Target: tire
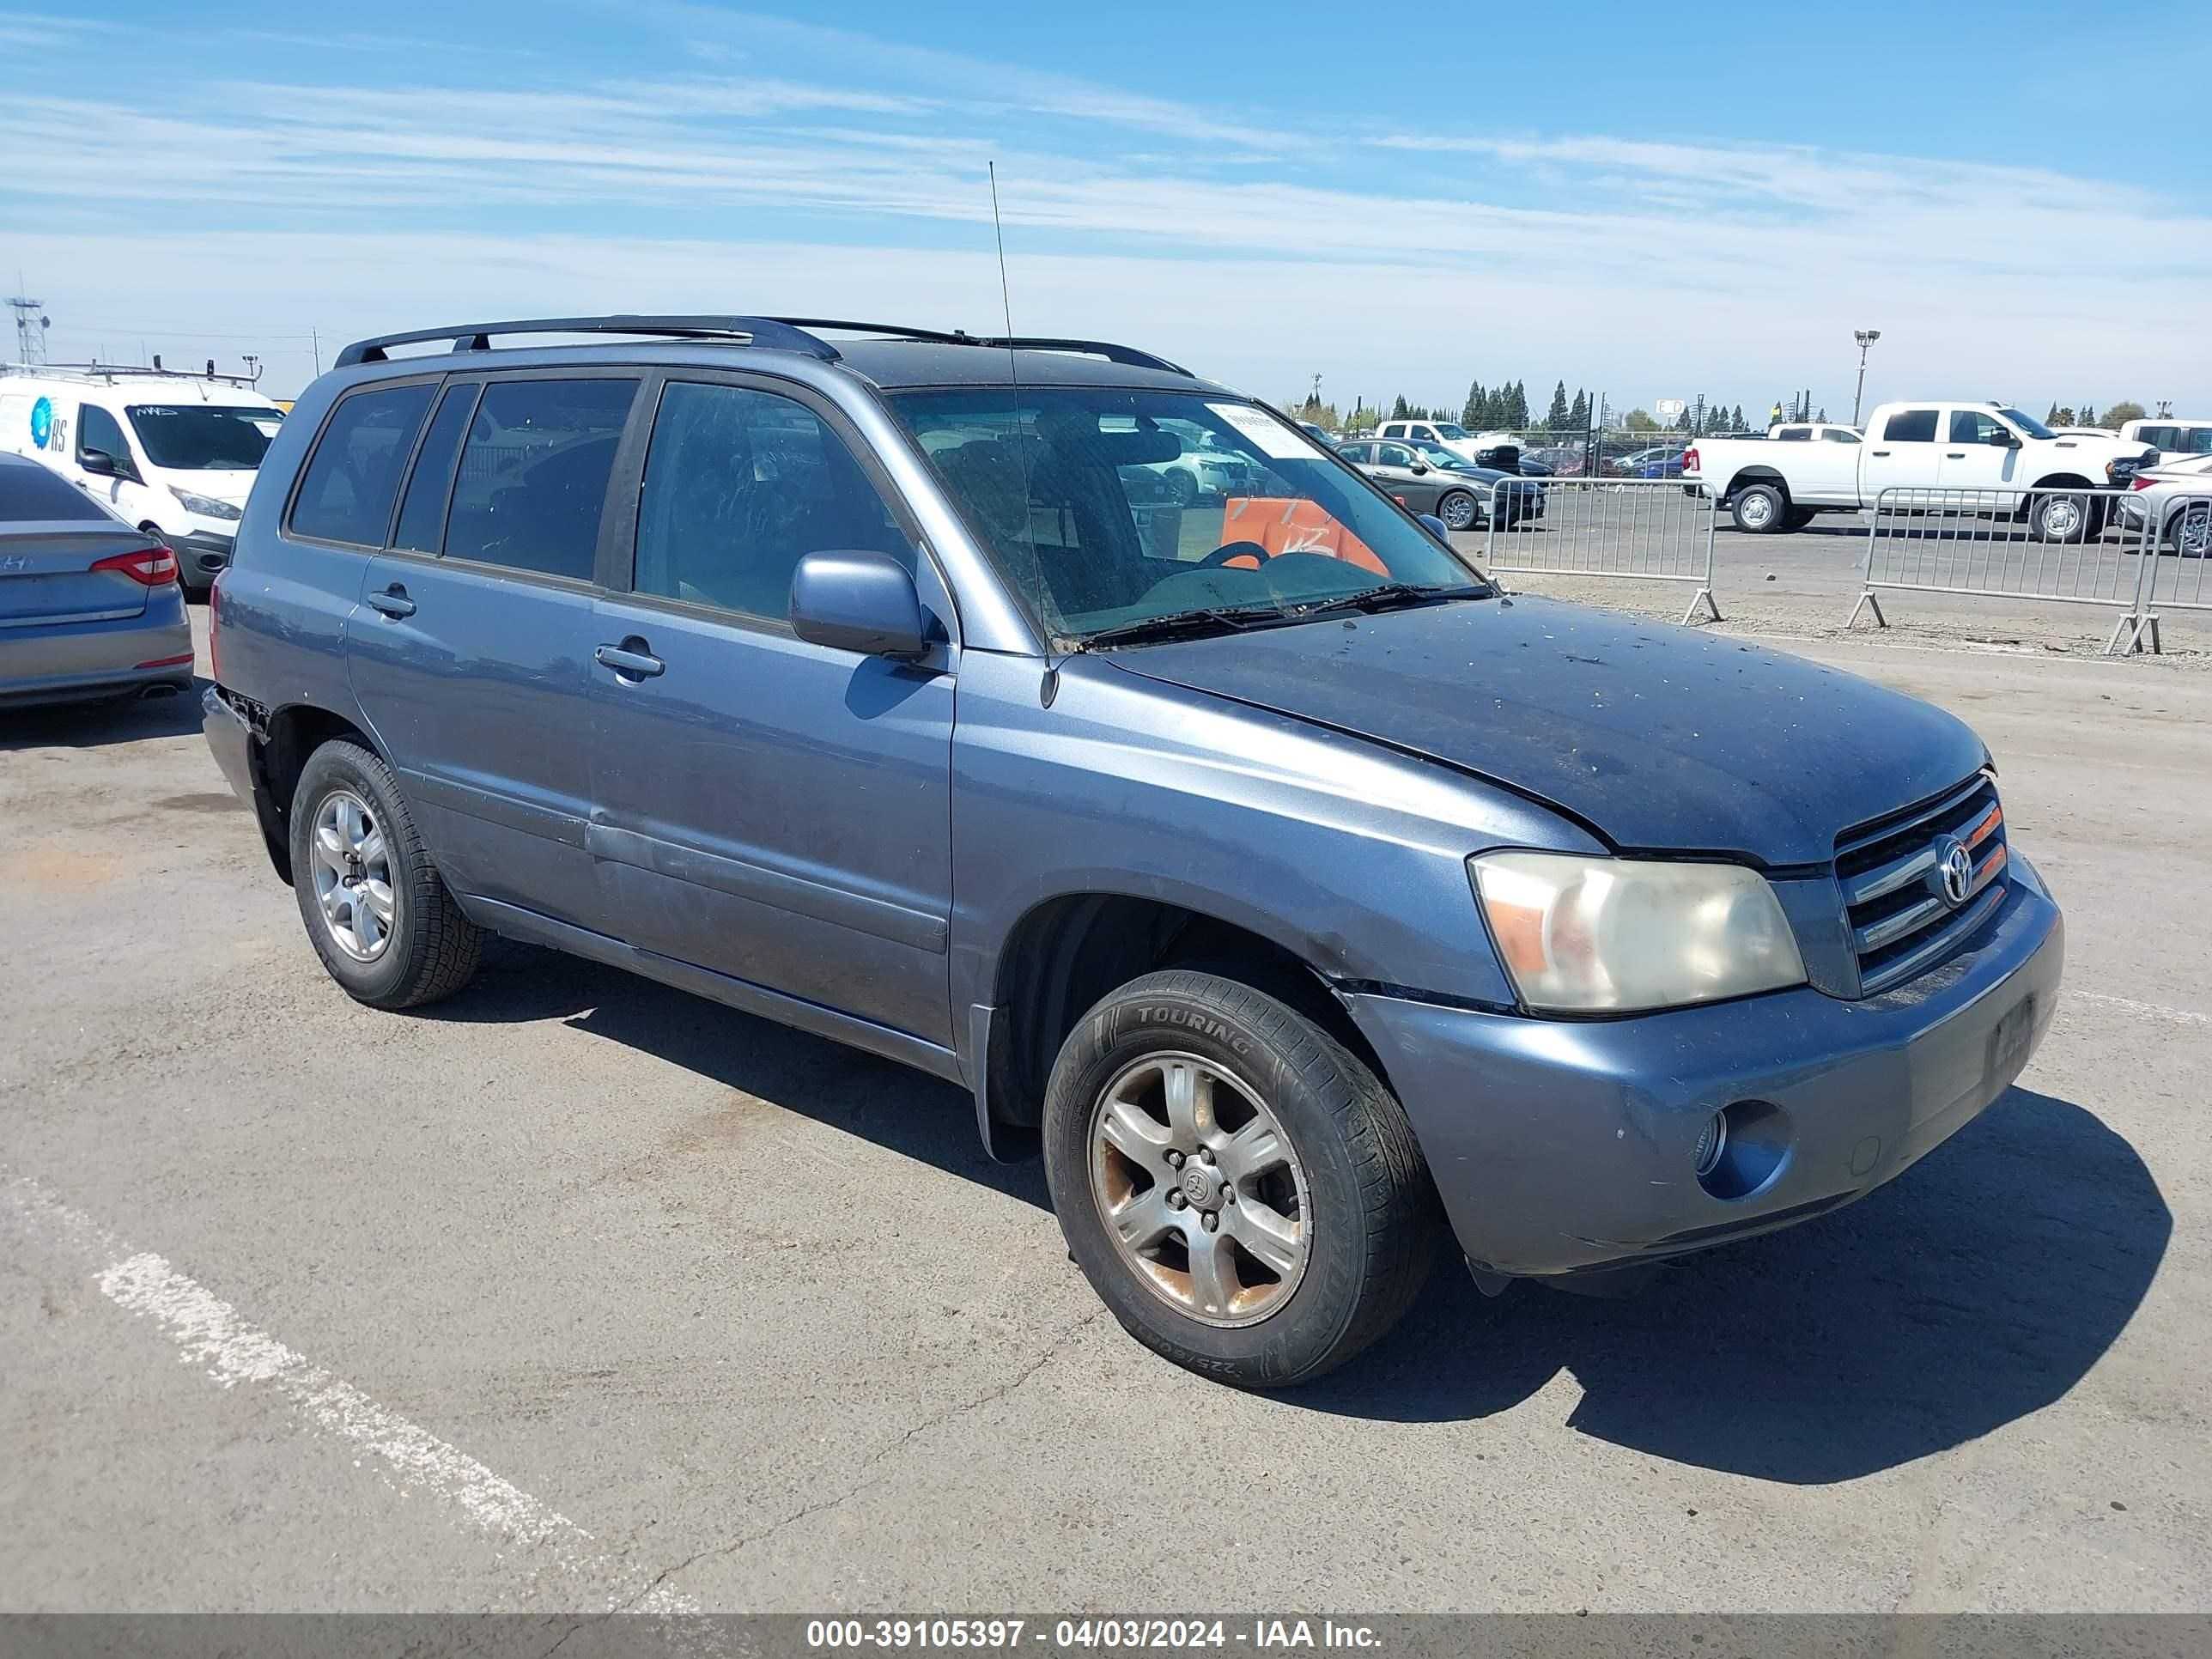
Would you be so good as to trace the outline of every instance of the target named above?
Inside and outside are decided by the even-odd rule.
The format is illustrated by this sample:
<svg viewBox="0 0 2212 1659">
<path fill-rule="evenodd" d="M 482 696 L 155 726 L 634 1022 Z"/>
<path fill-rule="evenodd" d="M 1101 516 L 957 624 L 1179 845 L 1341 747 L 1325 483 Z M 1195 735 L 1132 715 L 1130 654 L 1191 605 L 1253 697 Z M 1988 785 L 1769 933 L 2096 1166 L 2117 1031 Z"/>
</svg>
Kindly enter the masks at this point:
<svg viewBox="0 0 2212 1659">
<path fill-rule="evenodd" d="M 2033 496 L 2026 516 L 2029 535 L 2034 539 L 2057 544 L 2075 544 L 2102 533 L 2101 503 L 2085 495 L 2054 493 Z"/>
<path fill-rule="evenodd" d="M 1785 531 L 1794 532 L 1803 529 L 1811 524 L 1816 515 L 1812 508 L 1791 507 L 1785 519 L 1783 526 Z"/>
<path fill-rule="evenodd" d="M 2163 544 L 2179 557 L 2212 557 L 2212 504 L 2192 502 L 2170 516 Z"/>
<path fill-rule="evenodd" d="M 459 990 L 475 973 L 481 951 L 482 933 L 464 916 L 432 866 L 391 771 L 375 754 L 354 742 L 331 741 L 314 750 L 303 769 L 291 804 L 290 842 L 295 896 L 310 939 L 328 972 L 351 997 L 371 1006 L 394 1010 L 425 1005 Z M 325 827 L 337 834 L 337 843 L 321 840 Z M 374 895 L 381 888 L 381 915 Z"/>
<path fill-rule="evenodd" d="M 1213 973 L 1176 969 L 1142 976 L 1108 995 L 1086 1013 L 1062 1046 L 1045 1094 L 1042 1134 L 1047 1180 L 1071 1255 L 1126 1331 L 1158 1353 L 1194 1372 L 1241 1389 L 1273 1389 L 1307 1382 L 1350 1358 L 1391 1328 L 1417 1297 L 1436 1253 L 1441 1210 L 1404 1112 L 1371 1070 L 1320 1026 L 1273 996 Z M 1226 1237 L 1210 1258 L 1226 1266 L 1210 1303 L 1188 1239 L 1203 1244 Z M 1245 1162 L 1234 1149 L 1249 1151 L 1270 1119 L 1283 1154 L 1273 1165 Z M 1100 1126 L 1133 1122 L 1130 1110 L 1146 1114 L 1145 1133 L 1113 1133 L 1143 1155 L 1133 1159 L 1110 1149 Z M 1181 1071 L 1196 1082 L 1188 1109 L 1170 1108 L 1169 1074 Z M 1128 1217 L 1127 1245 L 1106 1217 L 1109 1206 Z M 1274 1267 L 1244 1249 L 1248 1239 L 1261 1246 Z M 1183 1140 L 1205 1151 L 1182 1157 Z"/>
<path fill-rule="evenodd" d="M 1473 495 L 1466 490 L 1452 490 L 1444 494 L 1437 502 L 1437 515 L 1453 532 L 1464 532 L 1472 528 L 1479 517 L 1477 503 Z"/>
<path fill-rule="evenodd" d="M 1786 495 L 1778 486 L 1765 483 L 1753 483 L 1738 489 L 1732 497 L 1731 515 L 1735 528 L 1747 534 L 1771 534 L 1783 528 L 1790 510 Z"/>
</svg>

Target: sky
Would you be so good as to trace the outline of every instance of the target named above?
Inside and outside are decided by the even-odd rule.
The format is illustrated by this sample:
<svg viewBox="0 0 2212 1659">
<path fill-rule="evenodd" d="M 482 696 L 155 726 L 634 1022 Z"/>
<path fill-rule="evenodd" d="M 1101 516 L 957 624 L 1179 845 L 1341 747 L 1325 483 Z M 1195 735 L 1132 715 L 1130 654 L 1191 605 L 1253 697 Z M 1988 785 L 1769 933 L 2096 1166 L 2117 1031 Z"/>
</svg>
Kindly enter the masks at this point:
<svg viewBox="0 0 2212 1659">
<path fill-rule="evenodd" d="M 996 162 L 1012 319 L 1018 331 L 1127 340 L 1273 401 L 1304 396 L 1459 404 L 1470 381 L 1523 380 L 1540 415 L 1557 380 L 1627 406 L 1702 395 L 1757 412 L 1801 387 L 1837 419 L 1852 406 L 1858 328 L 1877 328 L 1865 398 L 1944 396 L 2212 410 L 2212 186 L 2190 142 L 2212 60 L 2212 32 L 2187 15 L 2076 4 L 1344 6 L 1225 0 L 744 9 L 658 0 L 533 0 L 329 9 L 325 21 L 294 3 L 44 8 L 0 3 L 0 282 L 45 301 L 51 358 L 264 359 L 266 391 L 294 393 L 350 337 L 446 323 L 627 310 L 825 315 L 996 331 L 1003 307 L 987 164 Z"/>
</svg>

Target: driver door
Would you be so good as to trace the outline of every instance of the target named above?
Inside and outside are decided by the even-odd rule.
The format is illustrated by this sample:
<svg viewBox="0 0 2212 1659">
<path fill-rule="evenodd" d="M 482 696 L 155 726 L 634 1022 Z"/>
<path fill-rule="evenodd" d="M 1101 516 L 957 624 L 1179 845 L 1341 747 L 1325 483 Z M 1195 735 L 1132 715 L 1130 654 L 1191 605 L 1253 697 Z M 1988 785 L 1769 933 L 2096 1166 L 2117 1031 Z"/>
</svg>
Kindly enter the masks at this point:
<svg viewBox="0 0 2212 1659">
<path fill-rule="evenodd" d="M 1420 460 L 1418 453 L 1404 444 L 1385 443 L 1376 446 L 1376 463 L 1366 470 L 1390 494 L 1412 512 L 1432 513 L 1443 492 L 1440 472 Z"/>
</svg>

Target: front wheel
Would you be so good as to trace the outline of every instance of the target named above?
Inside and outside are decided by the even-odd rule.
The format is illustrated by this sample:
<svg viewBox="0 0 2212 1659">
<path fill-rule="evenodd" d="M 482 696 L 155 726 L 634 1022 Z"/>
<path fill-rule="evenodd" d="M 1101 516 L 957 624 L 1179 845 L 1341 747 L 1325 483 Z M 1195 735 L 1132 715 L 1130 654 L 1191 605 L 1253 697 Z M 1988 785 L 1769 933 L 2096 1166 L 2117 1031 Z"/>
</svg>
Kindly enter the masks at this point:
<svg viewBox="0 0 2212 1659">
<path fill-rule="evenodd" d="M 290 842 L 295 893 L 312 943 L 329 973 L 351 997 L 372 1006 L 398 1010 L 451 995 L 472 976 L 478 961 L 482 934 L 465 918 L 433 867 L 391 771 L 376 754 L 353 742 L 331 741 L 313 751 L 302 770 L 291 805 Z"/>
<path fill-rule="evenodd" d="M 2166 545 L 2180 556 L 2203 558 L 2212 555 L 2212 503 L 2192 502 L 2169 519 Z"/>
<path fill-rule="evenodd" d="M 1475 522 L 1478 515 L 1476 501 L 1471 493 L 1455 490 L 1447 493 L 1438 502 L 1437 515 L 1450 531 L 1462 532 L 1468 530 Z"/>
<path fill-rule="evenodd" d="M 1418 1294 L 1434 1255 L 1439 1208 L 1404 1112 L 1368 1066 L 1313 1022 L 1269 995 L 1215 974 L 1174 969 L 1146 975 L 1112 993 L 1086 1013 L 1062 1047 L 1048 1088 L 1043 1121 L 1047 1180 L 1071 1255 L 1125 1330 L 1176 1364 L 1238 1388 L 1287 1387 L 1315 1378 L 1358 1353 L 1395 1324 Z"/>
<path fill-rule="evenodd" d="M 2027 520 L 2031 536 L 2042 542 L 2066 544 L 2077 544 L 2100 534 L 2103 527 L 2100 503 L 2083 495 L 2050 494 L 2035 496 L 2028 510 Z"/>
<path fill-rule="evenodd" d="M 1760 483 L 1744 486 L 1734 494 L 1731 509 L 1735 528 L 1747 534 L 1768 534 L 1782 528 L 1789 510 L 1788 500 L 1779 487 Z"/>
</svg>

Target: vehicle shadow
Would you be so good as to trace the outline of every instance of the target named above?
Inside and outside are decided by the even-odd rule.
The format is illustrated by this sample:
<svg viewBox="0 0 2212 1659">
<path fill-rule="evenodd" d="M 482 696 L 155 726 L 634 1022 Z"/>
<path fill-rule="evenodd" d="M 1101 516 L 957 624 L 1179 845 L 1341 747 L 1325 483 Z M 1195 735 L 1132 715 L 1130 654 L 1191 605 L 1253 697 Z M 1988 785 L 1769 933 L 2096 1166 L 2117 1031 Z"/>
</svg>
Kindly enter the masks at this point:
<svg viewBox="0 0 2212 1659">
<path fill-rule="evenodd" d="M 478 980 L 463 994 L 421 1010 L 419 1016 L 445 1022 L 505 1024 L 560 1018 L 572 1028 L 608 1039 L 939 1170 L 1043 1208 L 1050 1207 L 1040 1162 L 999 1164 L 982 1150 L 970 1094 L 954 1085 L 834 1042 L 740 1012 L 612 967 L 507 940 L 491 939 Z"/>
<path fill-rule="evenodd" d="M 34 748 L 88 748 L 200 732 L 202 723 L 201 697 L 211 681 L 196 677 L 191 690 L 172 696 L 114 702 L 40 705 L 0 711 L 0 753 Z"/>
<path fill-rule="evenodd" d="M 1487 1299 L 1447 1250 L 1421 1300 L 1399 1329 L 1337 1374 L 1277 1397 L 1286 1408 L 1380 1420 L 1451 1421 L 1481 1418 L 1522 1404 L 1564 1370 L 1583 1390 L 1568 1425 L 1594 1437 L 1676 1462 L 1800 1485 L 1851 1480 L 1965 1443 L 2061 1399 L 2117 1340 L 2153 1280 L 2172 1229 L 2168 1206 L 2133 1146 L 2079 1105 L 2017 1087 L 1952 1141 L 1869 1200 L 1803 1226 L 1680 1261 L 1638 1294 L 1604 1301 L 1524 1284 Z M 419 1015 L 447 1022 L 519 1023 L 554 1018 L 951 1175 L 1047 1209 L 1041 1164 L 996 1164 L 981 1152 L 967 1092 L 908 1069 L 583 959 L 495 940 L 476 985 Z"/>
<path fill-rule="evenodd" d="M 1802 1485 L 1851 1480 L 1970 1441 L 2061 1399 L 2117 1340 L 2151 1284 L 2172 1232 L 2172 1213 L 2133 1146 L 2081 1106 L 2016 1087 L 1951 1142 L 1862 1203 L 1801 1227 L 1685 1260 L 1635 1297 L 1602 1302 L 1520 1285 L 1491 1302 L 1452 1263 L 1401 1328 L 1347 1370 L 1284 1398 L 1303 1408 L 1393 1421 L 1478 1418 L 1518 1404 L 1564 1369 L 1583 1389 L 1568 1425 L 1602 1440 L 1684 1463 Z"/>
</svg>

